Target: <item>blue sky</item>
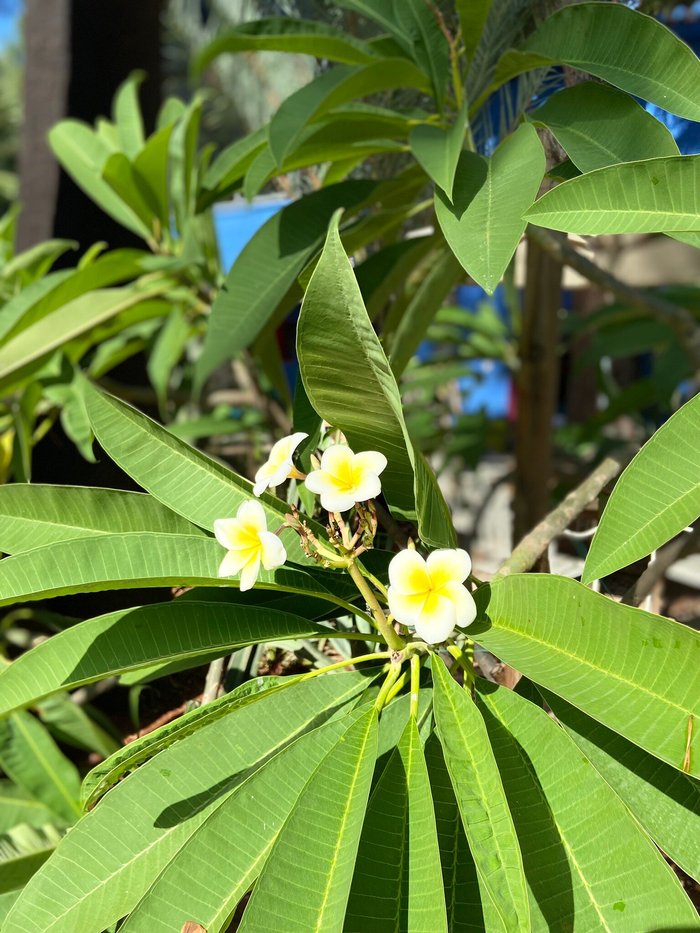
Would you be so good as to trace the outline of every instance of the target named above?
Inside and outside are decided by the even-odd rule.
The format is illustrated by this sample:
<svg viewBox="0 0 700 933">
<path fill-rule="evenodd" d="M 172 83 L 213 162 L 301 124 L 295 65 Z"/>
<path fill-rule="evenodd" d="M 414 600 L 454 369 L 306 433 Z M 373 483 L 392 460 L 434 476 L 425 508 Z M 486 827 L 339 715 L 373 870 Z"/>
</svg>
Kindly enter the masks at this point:
<svg viewBox="0 0 700 933">
<path fill-rule="evenodd" d="M 22 0 L 0 0 L 0 46 L 3 46 L 17 38 L 18 34 L 18 18 L 23 5 Z"/>
</svg>

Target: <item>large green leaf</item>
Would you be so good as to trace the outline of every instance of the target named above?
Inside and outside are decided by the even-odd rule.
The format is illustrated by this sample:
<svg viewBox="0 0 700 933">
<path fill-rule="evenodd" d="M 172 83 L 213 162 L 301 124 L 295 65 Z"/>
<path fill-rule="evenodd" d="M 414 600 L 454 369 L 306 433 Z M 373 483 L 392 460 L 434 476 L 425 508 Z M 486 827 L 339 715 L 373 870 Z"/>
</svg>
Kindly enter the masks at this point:
<svg viewBox="0 0 700 933">
<path fill-rule="evenodd" d="M 431 524 L 424 519 L 430 514 L 447 511 L 437 485 L 415 485 L 414 472 L 415 455 L 403 418 L 400 393 L 383 349 L 367 315 L 358 285 L 340 239 L 337 215 L 330 226 L 323 252 L 306 290 L 297 330 L 297 350 L 301 374 L 308 398 L 318 414 L 343 432 L 356 450 L 377 449 L 386 455 L 389 464 L 382 475 L 383 489 L 391 505 L 406 514 L 418 513 L 419 529 L 426 543 L 443 544 L 453 540 L 451 522 Z M 353 406 L 346 404 L 352 396 Z"/>
<path fill-rule="evenodd" d="M 488 161 L 485 181 L 475 192 L 475 182 L 479 181 L 479 165 L 473 153 L 462 159 L 457 171 L 451 202 L 441 190 L 436 191 L 435 207 L 438 221 L 453 252 L 469 275 L 488 292 L 492 293 L 500 281 L 517 247 L 526 225 L 523 215 L 537 194 L 545 169 L 544 151 L 534 127 L 524 123 L 501 144 Z M 462 172 L 466 173 L 466 178 L 459 177 Z"/>
<path fill-rule="evenodd" d="M 62 120 L 49 131 L 48 140 L 54 154 L 65 170 L 93 201 L 115 220 L 139 236 L 147 239 L 150 234 L 149 230 L 137 216 L 101 177 L 102 168 L 111 151 L 100 139 L 96 133 L 83 123 L 75 120 Z"/>
<path fill-rule="evenodd" d="M 27 792 L 8 780 L 0 780 L 0 834 L 4 834 L 18 824 L 22 823 L 34 827 L 41 827 L 51 822 L 55 817 L 50 808 Z"/>
<path fill-rule="evenodd" d="M 405 0 L 394 4 L 394 11 L 397 21 L 411 44 L 412 59 L 430 76 L 433 92 L 439 109 L 443 110 L 446 88 L 450 71 L 450 50 L 439 20 L 433 9 L 423 0 Z"/>
<path fill-rule="evenodd" d="M 587 557 L 582 578 L 586 582 L 605 576 L 649 554 L 697 519 L 700 512 L 700 395 L 689 401 L 664 424 L 642 448 L 621 475 L 605 508 Z"/>
<path fill-rule="evenodd" d="M 328 723 L 298 739 L 252 775 L 239 789 L 210 814 L 164 868 L 133 911 L 122 929 L 126 933 L 167 933 L 181 929 L 185 922 L 194 918 L 207 930 L 225 929 L 230 915 L 245 892 L 256 879 L 298 798 L 328 754 L 335 754 L 350 728 L 363 713 L 353 713 Z"/>
<path fill-rule="evenodd" d="M 80 789 L 80 777 L 74 764 L 64 756 L 44 726 L 30 713 L 22 711 L 0 721 L 0 767 L 11 780 L 35 799 L 42 802 L 64 823 L 72 823 L 80 813 L 78 801 Z"/>
<path fill-rule="evenodd" d="M 464 45 L 465 55 L 468 60 L 472 59 L 480 40 L 493 0 L 456 0 L 456 6 L 461 28 L 461 37 Z"/>
<path fill-rule="evenodd" d="M 142 150 L 145 141 L 143 121 L 138 100 L 138 89 L 146 76 L 144 71 L 135 71 L 120 85 L 114 98 L 113 116 L 121 146 L 126 154 L 131 160 Z"/>
<path fill-rule="evenodd" d="M 240 929 L 241 933 L 275 929 L 280 917 L 284 917 L 285 930 L 291 933 L 335 933 L 342 927 L 375 759 L 377 742 L 377 715 L 371 707 L 346 732 L 342 742 L 321 762 L 294 806 L 266 862 L 244 914 Z M 295 881 L 304 878 L 303 885 Z"/>
<path fill-rule="evenodd" d="M 398 744 L 372 794 L 365 818 L 344 927 L 345 933 L 400 933 L 404 931 L 429 930 L 433 933 L 447 933 L 447 920 L 437 835 L 429 778 L 416 721 L 410 717 Z"/>
<path fill-rule="evenodd" d="M 521 852 L 501 780 L 483 719 L 468 690 L 458 685 L 441 661 L 436 658 L 433 663 L 435 724 L 460 811 L 462 822 L 475 863 L 483 898 L 491 901 L 505 929 L 514 933 L 530 931 L 529 907 Z"/>
<path fill-rule="evenodd" d="M 620 88 L 689 120 L 700 121 L 700 63 L 690 48 L 658 21 L 623 5 L 596 2 L 570 5 L 548 17 L 524 45 L 524 49 L 597 76 Z"/>
<path fill-rule="evenodd" d="M 91 716 L 85 706 L 77 703 L 66 693 L 62 693 L 45 700 L 37 706 L 37 712 L 41 720 L 47 727 L 56 740 L 62 743 L 87 752 L 95 752 L 98 756 L 107 757 L 121 747 L 114 736 L 96 722 Z"/>
<path fill-rule="evenodd" d="M 532 123 L 547 126 L 581 172 L 588 172 L 614 164 L 661 157 L 679 156 L 678 146 L 666 126 L 645 110 L 633 98 L 606 85 L 588 82 L 563 89 L 547 99 L 544 104 L 530 114 Z"/>
<path fill-rule="evenodd" d="M 269 50 L 311 55 L 318 58 L 350 64 L 362 64 L 376 60 L 377 54 L 370 45 L 337 28 L 325 23 L 310 20 L 298 19 L 286 16 L 269 18 L 241 23 L 234 29 L 221 34 L 198 55 L 196 66 L 201 70 L 219 54 L 255 50 Z"/>
<path fill-rule="evenodd" d="M 25 653 L 0 672 L 0 715 L 18 707 L 27 705 L 61 689 L 71 689 L 79 685 L 160 662 L 228 654 L 241 647 L 252 644 L 334 634 L 327 626 L 267 607 L 240 606 L 219 602 L 184 601 L 177 599 L 169 603 L 156 604 L 108 613 L 71 627 Z"/>
<path fill-rule="evenodd" d="M 493 910 L 491 901 L 482 902 L 476 869 L 462 825 L 459 808 L 445 760 L 442 748 L 434 731 L 426 742 L 425 753 L 436 820 L 449 933 L 485 933 L 484 914 L 488 917 L 488 933 L 508 933 Z"/>
<path fill-rule="evenodd" d="M 286 207 L 269 219 L 246 245 L 234 264 L 221 291 L 214 302 L 203 349 L 196 368 L 197 387 L 201 388 L 205 380 L 217 366 L 241 352 L 257 337 L 304 267 L 322 245 L 330 217 L 338 207 L 352 207 L 364 201 L 374 189 L 374 183 L 369 181 L 350 181 L 322 189 Z"/>
<path fill-rule="evenodd" d="M 157 499 L 141 493 L 95 488 L 16 483 L 0 487 L 0 551 L 10 555 L 68 539 L 103 534 L 135 532 L 200 535 L 204 534 L 199 528 L 163 506 Z"/>
<path fill-rule="evenodd" d="M 0 348 L 0 378 L 6 379 L 29 364 L 38 360 L 75 338 L 109 321 L 125 310 L 140 305 L 149 305 L 153 316 L 167 313 L 169 305 L 157 297 L 163 293 L 163 285 L 159 284 L 147 290 L 134 287 L 106 289 L 85 294 L 52 312 L 36 323 L 23 330 Z"/>
<path fill-rule="evenodd" d="M 262 764 L 299 736 L 331 716 L 333 711 L 355 697 L 367 681 L 358 673 L 315 678 L 280 692 L 270 691 L 257 702 L 237 709 L 232 715 L 216 721 L 160 753 L 111 790 L 101 803 L 83 818 L 60 843 L 54 855 L 30 881 L 8 917 L 7 930 L 22 933 L 97 933 L 132 910 L 170 860 L 218 805 Z"/>
<path fill-rule="evenodd" d="M 269 132 L 269 145 L 278 165 L 282 164 L 287 154 L 294 148 L 306 126 L 340 105 L 383 91 L 407 87 L 429 92 L 430 85 L 424 72 L 412 62 L 402 58 L 385 58 L 362 66 L 339 65 L 323 73 L 284 100 L 271 121 Z"/>
<path fill-rule="evenodd" d="M 242 502 L 252 498 L 252 483 L 178 439 L 158 424 L 124 403 L 101 392 L 85 381 L 84 394 L 89 417 L 97 439 L 106 452 L 139 484 L 170 509 L 197 525 L 212 530 L 215 519 L 233 515 Z M 286 505 L 271 495 L 264 495 L 260 499 L 272 530 L 276 530 L 285 518 Z M 281 534 L 290 559 L 304 563 L 308 561 L 302 551 L 295 533 L 287 530 Z"/>
<path fill-rule="evenodd" d="M 429 124 L 420 124 L 411 130 L 409 140 L 413 154 L 417 160 L 437 186 L 443 190 L 448 198 L 452 197 L 453 183 L 465 137 L 466 119 L 466 111 L 464 107 L 457 116 L 454 124 L 448 129 Z"/>
<path fill-rule="evenodd" d="M 480 702 L 520 843 L 529 888 L 533 930 L 573 929 L 595 933 L 600 930 L 630 933 L 660 928 L 700 929 L 697 914 L 672 871 L 609 786 L 583 756 L 568 736 L 541 708 L 502 686 L 482 695 Z"/>
<path fill-rule="evenodd" d="M 568 733 L 596 769 L 624 802 L 644 828 L 664 852 L 687 873 L 696 879 L 700 878 L 700 783 L 653 757 L 553 694 L 542 691 L 548 704 Z"/>
<path fill-rule="evenodd" d="M 234 577 L 225 581 L 218 577 L 218 570 L 224 551 L 213 538 L 190 535 L 145 533 L 109 534 L 58 542 L 18 554 L 0 561 L 0 605 L 79 592 L 95 592 L 118 588 L 193 586 L 237 586 Z M 291 566 L 284 566 L 274 571 L 261 571 L 256 586 L 322 598 L 351 612 L 353 608 L 339 594 L 337 584 L 342 586 L 349 580 L 341 575 L 319 575 Z"/>
<path fill-rule="evenodd" d="M 475 594 L 480 615 L 485 614 L 489 627 L 472 635 L 481 644 L 532 679 L 674 767 L 700 775 L 700 733 L 690 725 L 700 717 L 697 669 L 700 656 L 700 634 L 676 622 L 618 603 L 568 578 L 551 575 L 528 574 L 511 576 L 479 588 Z"/>
<path fill-rule="evenodd" d="M 556 187 L 535 202 L 525 215 L 527 220 L 535 224 L 559 230 L 587 235 L 666 232 L 700 232 L 700 156 L 679 156 L 668 158 L 658 158 L 610 166 L 576 177 Z"/>
</svg>

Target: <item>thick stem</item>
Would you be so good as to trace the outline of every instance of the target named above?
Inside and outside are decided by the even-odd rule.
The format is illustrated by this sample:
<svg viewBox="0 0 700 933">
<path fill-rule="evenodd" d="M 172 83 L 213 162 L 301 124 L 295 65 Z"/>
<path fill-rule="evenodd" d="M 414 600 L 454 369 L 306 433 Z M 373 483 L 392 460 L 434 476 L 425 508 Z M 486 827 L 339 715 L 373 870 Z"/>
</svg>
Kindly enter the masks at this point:
<svg viewBox="0 0 700 933">
<path fill-rule="evenodd" d="M 360 570 L 355 562 L 351 562 L 348 567 L 348 571 L 355 584 L 370 608 L 375 622 L 388 647 L 395 651 L 402 651 L 405 645 L 404 640 L 395 631 L 389 623 L 373 591 L 363 576 Z"/>
<path fill-rule="evenodd" d="M 546 551 L 551 541 L 565 530 L 568 526 L 621 470 L 631 455 L 627 453 L 608 457 L 600 463 L 597 468 L 528 534 L 523 538 L 496 574 L 497 579 L 516 573 L 525 573 L 531 569 Z"/>
<path fill-rule="evenodd" d="M 419 706 L 420 676 L 420 656 L 415 654 L 410 657 L 411 682 L 410 683 L 410 716 L 415 719 L 417 718 Z"/>
<path fill-rule="evenodd" d="M 389 670 L 375 702 L 375 708 L 379 713 L 388 701 L 391 690 L 401 675 L 401 663 L 392 662 L 391 666 Z"/>
<path fill-rule="evenodd" d="M 514 516 L 514 539 L 519 540 L 548 513 L 552 452 L 552 424 L 558 388 L 558 317 L 561 301 L 561 265 L 530 238 L 527 247 L 527 272 L 519 352 L 520 366 L 517 377 L 516 462 Z"/>
<path fill-rule="evenodd" d="M 390 658 L 393 652 L 385 651 L 387 652 L 377 652 L 356 657 L 337 662 L 331 664 L 304 674 L 299 677 L 299 681 L 308 679 L 345 667 L 365 662 Z"/>
</svg>

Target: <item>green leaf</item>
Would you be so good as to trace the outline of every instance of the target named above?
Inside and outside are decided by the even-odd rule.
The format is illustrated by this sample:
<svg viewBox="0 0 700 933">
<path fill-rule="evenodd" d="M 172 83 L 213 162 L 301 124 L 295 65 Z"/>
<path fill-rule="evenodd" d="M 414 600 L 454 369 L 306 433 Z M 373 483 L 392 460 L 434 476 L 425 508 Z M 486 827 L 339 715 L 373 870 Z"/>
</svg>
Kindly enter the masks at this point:
<svg viewBox="0 0 700 933">
<path fill-rule="evenodd" d="M 40 827 L 50 823 L 55 816 L 48 806 L 36 799 L 29 793 L 7 780 L 0 780 L 0 834 L 4 834 L 20 823 L 35 827 Z"/>
<path fill-rule="evenodd" d="M 205 726 L 226 716 L 243 706 L 256 701 L 267 691 L 284 689 L 296 682 L 297 678 L 289 676 L 285 677 L 258 677 L 242 684 L 234 690 L 210 702 L 186 711 L 176 719 L 131 741 L 94 767 L 84 778 L 81 789 L 81 804 L 84 810 L 91 810 L 109 790 L 125 777 L 161 751 L 186 738 Z"/>
<path fill-rule="evenodd" d="M 236 586 L 236 579 L 229 578 L 224 582 L 217 574 L 224 551 L 213 538 L 176 534 L 128 533 L 103 535 L 60 542 L 21 553 L 0 562 L 0 605 L 79 592 L 96 592 L 110 589 L 190 585 L 197 586 Z M 337 594 L 335 583 L 343 583 L 343 575 L 317 576 L 291 566 L 286 566 L 274 571 L 261 571 L 256 587 L 278 589 L 322 598 L 351 612 L 355 609 Z M 324 584 L 325 579 L 332 585 L 330 590 Z"/>
<path fill-rule="evenodd" d="M 537 200 L 525 214 L 526 220 L 541 226 L 587 235 L 664 232 L 700 232 L 700 156 L 666 157 L 611 166 L 576 177 L 556 187 Z"/>
<path fill-rule="evenodd" d="M 459 807 L 463 825 L 475 863 L 483 898 L 491 901 L 506 931 L 530 931 L 529 908 L 521 852 L 510 812 L 484 722 L 468 691 L 458 685 L 440 659 L 435 658 L 432 667 L 434 682 L 434 707 L 436 728 Z"/>
<path fill-rule="evenodd" d="M 404 31 L 403 25 L 396 15 L 394 0 L 336 0 L 336 6 L 354 11 L 380 26 L 396 38 L 400 45 L 409 52 L 411 48 L 411 41 Z"/>
<path fill-rule="evenodd" d="M 534 127 L 524 123 L 501 144 L 488 161 L 486 177 L 482 185 L 475 190 L 480 181 L 481 163 L 473 153 L 466 154 L 459 164 L 452 203 L 441 190 L 436 191 L 435 206 L 437 219 L 453 252 L 469 275 L 489 293 L 493 293 L 514 254 L 526 225 L 522 215 L 537 195 L 545 169 L 545 154 Z"/>
<path fill-rule="evenodd" d="M 452 198 L 453 183 L 464 141 L 466 124 L 466 109 L 462 108 L 452 126 L 448 130 L 429 124 L 420 124 L 411 130 L 409 140 L 413 155 L 436 185 L 444 191 L 448 198 Z"/>
<path fill-rule="evenodd" d="M 700 876 L 700 786 L 698 782 L 654 758 L 630 742 L 590 718 L 558 697 L 546 691 L 542 692 L 548 704 L 569 735 L 600 774 L 622 800 L 661 849 L 687 873 L 697 880 Z"/>
<path fill-rule="evenodd" d="M 147 370 L 150 381 L 157 393 L 161 412 L 166 411 L 168 394 L 172 373 L 182 356 L 193 329 L 191 324 L 182 308 L 175 308 L 170 314 L 157 335 L 147 362 Z"/>
<path fill-rule="evenodd" d="M 234 29 L 221 34 L 198 55 L 195 67 L 201 71 L 219 54 L 255 50 L 267 50 L 309 55 L 319 58 L 350 64 L 363 64 L 377 59 L 377 53 L 366 43 L 326 23 L 288 17 L 273 17 L 242 23 Z"/>
<path fill-rule="evenodd" d="M 41 359 L 64 344 L 112 319 L 125 310 L 140 305 L 151 304 L 156 311 L 167 312 L 168 305 L 155 297 L 163 292 L 163 285 L 155 285 L 148 291 L 135 288 L 120 288 L 106 289 L 85 294 L 52 312 L 36 323 L 23 330 L 15 337 L 4 343 L 0 350 L 0 379 L 6 379 L 31 363 Z"/>
<path fill-rule="evenodd" d="M 414 479 L 415 452 L 404 422 L 399 391 L 384 352 L 368 317 L 357 282 L 340 239 L 337 214 L 332 221 L 321 257 L 307 287 L 297 328 L 297 351 L 301 375 L 308 398 L 318 414 L 345 434 L 351 446 L 357 450 L 375 449 L 385 454 L 389 463 L 382 476 L 382 487 L 392 507 L 410 516 L 417 510 L 420 536 L 426 543 L 449 546 L 454 534 L 447 507 L 437 485 L 420 469 L 421 483 Z M 355 401 L 351 407 L 346 404 L 350 396 Z M 439 514 L 442 520 L 434 522 L 433 517 Z"/>
<path fill-rule="evenodd" d="M 284 100 L 271 121 L 269 132 L 269 145 L 278 165 L 282 165 L 285 157 L 296 145 L 305 127 L 333 109 L 350 101 L 383 91 L 407 87 L 429 92 L 430 86 L 424 73 L 412 62 L 402 58 L 384 58 L 363 66 L 339 65 L 323 73 Z"/>
<path fill-rule="evenodd" d="M 568 578 L 551 575 L 527 574 L 508 577 L 477 589 L 475 596 L 480 613 L 491 627 L 473 634 L 476 641 L 532 679 L 664 761 L 695 775 L 700 774 L 700 730 L 691 727 L 698 719 L 697 667 L 700 656 L 700 634 L 679 623 L 618 603 Z"/>
<path fill-rule="evenodd" d="M 426 741 L 425 754 L 436 821 L 449 933 L 485 933 L 484 911 L 489 918 L 488 933 L 506 933 L 489 900 L 482 904 L 476 869 L 462 825 L 459 808 L 440 743 L 434 731 Z"/>
<path fill-rule="evenodd" d="M 7 929 L 24 933 L 98 933 L 130 912 L 176 853 L 207 818 L 242 782 L 294 739 L 328 719 L 336 709 L 351 700 L 367 682 L 361 674 L 322 676 L 279 692 L 270 691 L 261 698 L 208 725 L 155 756 L 130 777 L 113 788 L 97 807 L 85 816 L 60 843 L 54 855 L 30 881 L 8 916 Z"/>
<path fill-rule="evenodd" d="M 138 97 L 138 89 L 146 77 L 145 71 L 135 71 L 119 86 L 114 100 L 113 117 L 118 133 L 120 144 L 129 160 L 135 158 L 142 149 L 145 141 L 143 124 Z"/>
<path fill-rule="evenodd" d="M 149 242 L 153 242 L 154 220 L 159 219 L 160 207 L 157 197 L 148 184 L 140 175 L 131 161 L 122 152 L 111 154 L 105 162 L 102 171 L 102 177 L 121 199 L 126 204 L 133 210 L 149 231 Z"/>
<path fill-rule="evenodd" d="M 52 853 L 61 835 L 52 825 L 41 829 L 25 826 L 18 826 L 0 840 L 0 923 L 4 918 L 2 910 L 8 899 L 8 895 L 15 894 L 15 900 L 21 889 Z"/>
<path fill-rule="evenodd" d="M 174 128 L 173 124 L 168 124 L 149 137 L 140 153 L 133 159 L 133 168 L 137 178 L 142 179 L 144 184 L 148 186 L 149 196 L 155 209 L 155 213 L 160 222 L 162 230 L 167 230 L 170 222 L 169 199 L 169 176 L 168 172 L 170 139 Z"/>
<path fill-rule="evenodd" d="M 668 865 L 618 798 L 560 727 L 539 707 L 506 688 L 487 686 L 492 692 L 484 693 L 479 700 L 520 843 L 529 888 L 533 930 L 567 929 L 622 931 L 700 928 L 696 912 Z"/>
<path fill-rule="evenodd" d="M 251 483 L 177 438 L 153 421 L 122 402 L 101 392 L 85 381 L 84 390 L 86 403 L 93 430 L 103 449 L 138 483 L 166 506 L 195 524 L 212 530 L 215 518 L 233 515 L 242 502 L 253 498 Z M 279 527 L 287 510 L 285 504 L 271 495 L 265 495 L 260 498 L 271 528 Z M 307 563 L 295 532 L 284 531 L 282 537 L 290 560 Z"/>
<path fill-rule="evenodd" d="M 76 183 L 98 206 L 119 223 L 142 238 L 148 238 L 149 230 L 132 210 L 112 189 L 101 177 L 102 168 L 111 151 L 87 125 L 75 120 L 62 120 L 49 131 L 48 137 L 51 148 L 58 161 Z"/>
<path fill-rule="evenodd" d="M 322 245 L 329 221 L 334 211 L 341 206 L 348 208 L 361 204 L 376 187 L 371 181 L 350 181 L 323 189 L 287 206 L 271 217 L 246 245 L 234 264 L 212 308 L 203 351 L 196 365 L 196 385 L 200 391 L 204 382 L 217 366 L 239 353 L 253 342 L 295 282 L 298 275 Z"/>
<path fill-rule="evenodd" d="M 267 144 L 267 124 L 222 150 L 215 158 L 205 171 L 201 184 L 207 193 L 203 196 L 207 206 L 218 196 L 228 192 L 243 178 L 252 162 Z"/>
<path fill-rule="evenodd" d="M 170 140 L 170 173 L 169 188 L 178 229 L 183 235 L 186 231 L 187 223 L 195 211 L 197 162 L 197 144 L 203 104 L 201 96 L 195 95 L 174 127 Z"/>
<path fill-rule="evenodd" d="M 322 761 L 295 804 L 266 862 L 244 914 L 240 929 L 241 933 L 273 929 L 283 915 L 286 931 L 334 933 L 342 928 L 364 813 L 369 793 L 377 742 L 377 717 L 374 709 L 370 707 L 346 733 L 342 742 Z M 309 827 L 313 825 L 313 845 L 309 845 Z M 304 878 L 303 886 L 293 883 L 299 877 Z"/>
<path fill-rule="evenodd" d="M 581 172 L 588 172 L 617 163 L 680 155 L 678 147 L 669 130 L 658 120 L 644 109 L 630 96 L 605 85 L 589 82 L 566 88 L 549 97 L 546 102 L 529 115 L 531 122 L 548 128 Z"/>
<path fill-rule="evenodd" d="M 465 56 L 468 61 L 472 59 L 481 38 L 486 21 L 492 4 L 492 0 L 456 0 L 456 6 L 461 28 L 461 36 L 464 47 Z"/>
<path fill-rule="evenodd" d="M 197 527 L 163 506 L 153 497 L 139 493 L 97 488 L 26 484 L 13 484 L 0 487 L 0 551 L 10 555 L 68 539 L 103 534 L 142 532 L 173 534 L 204 535 Z"/>
<path fill-rule="evenodd" d="M 21 655 L 0 672 L 0 714 L 28 705 L 55 692 L 167 660 L 225 655 L 241 647 L 253 644 L 334 634 L 328 627 L 276 609 L 225 603 L 175 600 L 170 602 L 111 612 L 73 626 Z"/>
<path fill-rule="evenodd" d="M 297 329 L 297 349 L 301 374 L 308 398 L 319 415 L 346 435 L 351 446 L 359 450 L 374 449 L 386 454 L 388 465 L 382 476 L 382 486 L 390 502 L 406 512 L 414 508 L 412 447 L 404 424 L 398 387 L 380 343 L 367 316 L 362 297 L 340 238 L 337 214 L 332 221 L 322 254 L 306 290 Z M 346 404 L 349 397 L 353 397 L 353 406 Z"/>
<path fill-rule="evenodd" d="M 372 794 L 365 818 L 344 927 L 345 933 L 399 933 L 404 930 L 429 930 L 433 933 L 447 933 L 447 922 L 437 835 L 429 778 L 416 721 L 410 717 L 397 746 Z"/>
<path fill-rule="evenodd" d="M 646 443 L 620 476 L 606 505 L 587 557 L 582 577 L 584 582 L 603 577 L 649 554 L 695 521 L 700 513 L 700 463 L 697 455 L 700 448 L 700 396 L 696 396 L 680 408 Z"/>
<path fill-rule="evenodd" d="M 102 756 L 106 758 L 120 748 L 120 744 L 91 718 L 84 707 L 75 702 L 66 694 L 59 694 L 41 703 L 37 710 L 41 720 L 47 727 L 57 741 Z"/>
<path fill-rule="evenodd" d="M 686 119 L 700 121 L 700 62 L 690 48 L 657 20 L 620 4 L 595 3 L 572 4 L 548 17 L 523 46 L 524 50 L 545 56 L 552 62 L 563 63 L 601 78 L 631 94 L 649 101 Z"/>
<path fill-rule="evenodd" d="M 443 109 L 447 82 L 450 72 L 450 52 L 448 44 L 435 11 L 423 0 L 404 0 L 393 5 L 396 18 L 406 36 L 410 40 L 412 56 L 418 65 L 430 76 L 433 91 L 439 110 Z"/>
<path fill-rule="evenodd" d="M 164 868 L 122 927 L 123 933 L 150 933 L 158 927 L 180 931 L 186 920 L 194 917 L 207 930 L 225 929 L 230 915 L 243 895 L 257 877 L 298 798 L 325 758 L 335 753 L 352 725 L 364 713 L 350 713 L 303 736 L 257 771 L 232 795 L 214 810 Z M 223 858 L 211 859 L 211 852 L 218 852 Z"/>
<path fill-rule="evenodd" d="M 11 780 L 35 799 L 42 802 L 63 822 L 72 823 L 80 813 L 78 801 L 80 789 L 80 778 L 76 767 L 62 753 L 44 726 L 33 716 L 27 712 L 21 711 L 0 722 L 0 767 Z"/>
<path fill-rule="evenodd" d="M 552 62 L 548 57 L 530 52 L 524 52 L 517 49 L 507 49 L 499 58 L 496 64 L 492 81 L 476 99 L 469 105 L 469 114 L 470 118 L 477 114 L 483 105 L 493 93 L 512 79 L 528 71 L 543 68 L 548 69 Z"/>
</svg>

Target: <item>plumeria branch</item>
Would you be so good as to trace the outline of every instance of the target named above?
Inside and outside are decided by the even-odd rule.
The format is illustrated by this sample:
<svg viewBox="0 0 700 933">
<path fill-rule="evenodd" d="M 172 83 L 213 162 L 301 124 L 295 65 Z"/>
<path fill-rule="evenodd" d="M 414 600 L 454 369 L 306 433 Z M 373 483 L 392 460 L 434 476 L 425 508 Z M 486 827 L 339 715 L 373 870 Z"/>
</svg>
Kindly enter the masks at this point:
<svg viewBox="0 0 700 933">
<path fill-rule="evenodd" d="M 371 611 L 376 626 L 382 635 L 387 645 L 394 651 L 398 652 L 402 651 L 405 645 L 404 639 L 397 633 L 388 622 L 386 616 L 379 603 L 375 594 L 364 577 L 356 562 L 352 560 L 348 565 L 347 570 Z"/>
</svg>

